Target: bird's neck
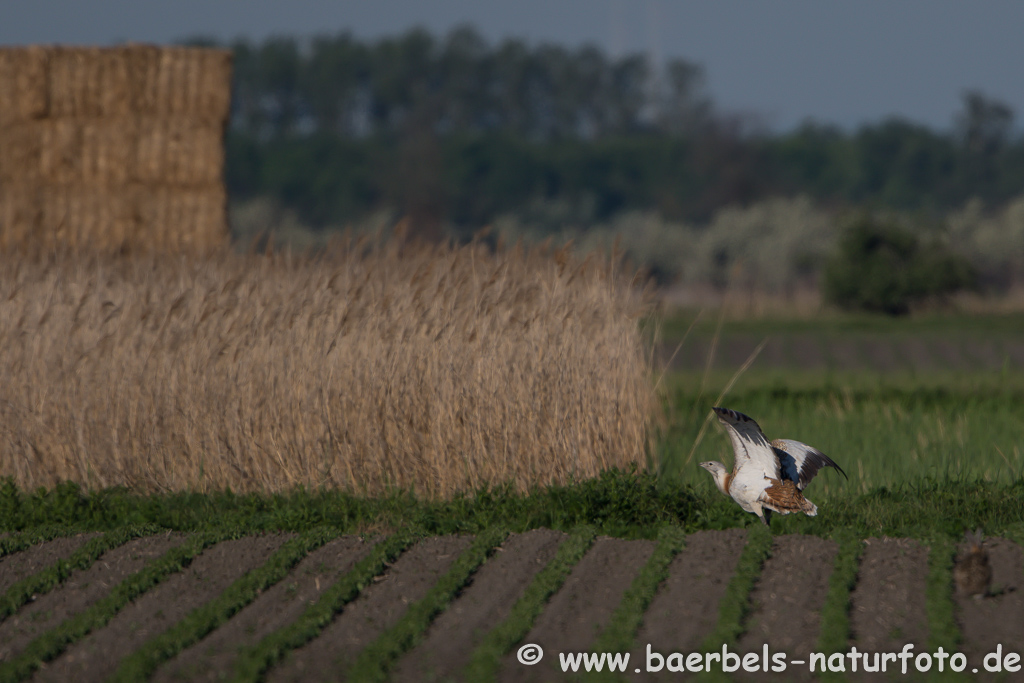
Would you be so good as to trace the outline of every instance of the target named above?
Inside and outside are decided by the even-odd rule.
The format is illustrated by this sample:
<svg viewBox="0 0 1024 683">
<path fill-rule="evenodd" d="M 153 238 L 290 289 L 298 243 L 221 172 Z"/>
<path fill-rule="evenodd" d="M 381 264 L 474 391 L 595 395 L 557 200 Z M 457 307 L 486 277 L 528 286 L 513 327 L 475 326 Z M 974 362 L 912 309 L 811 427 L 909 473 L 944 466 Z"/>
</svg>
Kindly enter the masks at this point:
<svg viewBox="0 0 1024 683">
<path fill-rule="evenodd" d="M 729 495 L 729 486 L 731 482 L 732 475 L 727 472 L 718 472 L 714 478 L 716 485 L 722 494 Z"/>
</svg>

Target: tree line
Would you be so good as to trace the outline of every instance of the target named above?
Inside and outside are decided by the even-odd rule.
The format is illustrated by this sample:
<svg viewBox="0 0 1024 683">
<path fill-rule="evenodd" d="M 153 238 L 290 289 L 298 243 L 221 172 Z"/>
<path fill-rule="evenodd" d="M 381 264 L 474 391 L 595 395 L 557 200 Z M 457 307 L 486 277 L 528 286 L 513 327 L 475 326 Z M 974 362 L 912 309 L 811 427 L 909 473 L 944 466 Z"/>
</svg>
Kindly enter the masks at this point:
<svg viewBox="0 0 1024 683">
<path fill-rule="evenodd" d="M 786 133 L 770 133 L 753 118 L 720 111 L 708 96 L 701 66 L 679 59 L 655 66 L 641 53 L 612 58 L 595 46 L 568 48 L 509 39 L 493 45 L 467 26 L 439 38 L 419 29 L 394 37 L 365 41 L 344 33 L 301 40 L 285 37 L 233 43 L 235 76 L 225 175 L 233 197 L 271 196 L 313 225 L 345 224 L 381 207 L 397 208 L 427 232 L 446 222 L 472 231 L 499 215 L 544 202 L 560 202 L 581 225 L 631 209 L 652 209 L 673 220 L 704 221 L 722 206 L 747 204 L 769 196 L 805 194 L 820 202 L 941 212 L 976 197 L 991 205 L 1002 203 L 1024 191 L 1024 139 L 1013 132 L 1014 112 L 1006 105 L 975 91 L 967 91 L 946 132 L 904 120 L 888 119 L 850 131 L 812 122 Z"/>
</svg>

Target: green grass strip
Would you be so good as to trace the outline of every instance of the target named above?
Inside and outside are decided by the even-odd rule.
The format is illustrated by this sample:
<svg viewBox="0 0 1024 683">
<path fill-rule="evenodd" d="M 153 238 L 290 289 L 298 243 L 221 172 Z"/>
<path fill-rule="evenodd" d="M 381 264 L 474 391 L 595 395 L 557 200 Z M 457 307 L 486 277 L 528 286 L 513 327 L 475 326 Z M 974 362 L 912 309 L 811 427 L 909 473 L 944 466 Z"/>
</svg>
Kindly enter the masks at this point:
<svg viewBox="0 0 1024 683">
<path fill-rule="evenodd" d="M 235 661 L 233 681 L 259 681 L 267 670 L 280 660 L 290 651 L 299 647 L 316 638 L 344 606 L 354 600 L 367 585 L 417 539 L 415 534 L 402 532 L 376 544 L 369 554 L 322 594 L 319 600 L 305 610 L 296 621 L 268 635 L 255 645 L 243 651 Z"/>
<path fill-rule="evenodd" d="M 58 560 L 47 568 L 12 585 L 0 598 L 0 622 L 15 613 L 35 596 L 47 593 L 68 578 L 73 571 L 87 569 L 101 556 L 108 551 L 120 546 L 134 538 L 155 533 L 159 530 L 149 525 L 127 527 L 107 533 L 89 540 L 67 558 Z"/>
<path fill-rule="evenodd" d="M 238 534 L 233 529 L 219 532 L 211 532 L 193 536 L 180 545 L 170 550 L 121 582 L 106 596 L 84 611 L 66 620 L 56 627 L 44 633 L 31 642 L 21 654 L 8 662 L 0 663 L 0 683 L 12 683 L 26 679 L 44 662 L 51 661 L 65 651 L 68 647 L 93 631 L 106 625 L 123 607 L 166 579 L 170 575 L 189 566 L 195 556 L 216 543 Z"/>
<path fill-rule="evenodd" d="M 929 569 L 926 590 L 926 606 L 929 628 L 929 648 L 933 653 L 940 645 L 947 652 L 955 652 L 961 640 L 960 630 L 956 623 L 954 611 L 953 584 L 952 572 L 954 563 L 955 544 L 948 536 L 936 536 L 927 540 L 930 546 L 929 559 Z"/>
<path fill-rule="evenodd" d="M 644 616 L 660 585 L 668 576 L 669 566 L 674 558 L 685 547 L 685 535 L 680 527 L 666 525 L 660 532 L 657 546 L 621 599 L 607 626 L 596 640 L 591 650 L 595 652 L 627 652 L 632 646 Z"/>
<path fill-rule="evenodd" d="M 751 608 L 751 593 L 766 561 L 771 554 L 773 539 L 770 529 L 762 525 L 749 527 L 746 544 L 740 556 L 736 567 L 719 605 L 719 617 L 716 626 L 702 644 L 701 652 L 720 652 L 725 644 L 735 652 L 739 639 L 746 629 L 746 620 Z M 721 670 L 721 661 L 716 668 L 712 664 L 712 671 L 705 671 L 697 676 L 704 680 L 730 680 L 729 676 Z"/>
<path fill-rule="evenodd" d="M 595 641 L 590 650 L 595 653 L 604 652 L 614 653 L 627 652 L 632 649 L 644 616 L 662 582 L 668 577 L 670 563 L 685 546 L 685 533 L 677 526 L 665 525 L 659 532 L 658 544 L 650 557 L 624 594 L 606 627 Z M 598 673 L 588 673 L 585 677 L 589 680 L 625 680 L 622 673 L 603 670 Z"/>
<path fill-rule="evenodd" d="M 64 525 L 49 525 L 21 532 L 15 532 L 0 540 L 0 558 L 25 550 L 35 545 L 62 537 L 72 536 L 82 532 L 80 528 Z"/>
<path fill-rule="evenodd" d="M 471 681 L 494 680 L 500 668 L 501 660 L 509 651 L 527 635 L 548 600 L 562 585 L 572 570 L 591 546 L 596 535 L 594 527 L 588 525 L 575 529 L 558 549 L 555 556 L 544 569 L 539 572 L 524 593 L 514 605 L 508 617 L 487 634 L 472 654 L 462 678 Z"/>
<path fill-rule="evenodd" d="M 478 535 L 472 545 L 460 555 L 450 569 L 430 590 L 424 598 L 411 605 L 398 623 L 367 646 L 360 654 L 346 675 L 346 680 L 371 682 L 387 680 L 389 669 L 398 658 L 417 644 L 433 620 L 450 602 L 461 588 L 465 586 L 473 574 L 508 534 L 507 529 L 495 528 Z"/>
<path fill-rule="evenodd" d="M 293 567 L 311 552 L 339 535 L 339 530 L 317 528 L 284 543 L 263 565 L 249 572 L 234 582 L 214 600 L 194 610 L 165 632 L 149 640 L 122 661 L 110 680 L 120 683 L 147 681 L 160 665 L 203 638 L 253 601 L 262 592 L 286 577 Z"/>
<path fill-rule="evenodd" d="M 747 541 L 738 561 L 733 575 L 720 602 L 718 623 L 715 628 L 703 642 L 701 650 L 705 652 L 719 651 L 724 644 L 734 648 L 745 629 L 745 621 L 750 608 L 750 597 L 755 583 L 761 572 L 764 562 L 770 557 L 773 538 L 767 527 L 759 525 L 749 528 Z"/>
<path fill-rule="evenodd" d="M 851 593 L 856 584 L 860 559 L 865 546 L 863 540 L 851 532 L 841 532 L 834 535 L 833 539 L 839 546 L 834 562 L 825 599 L 820 615 L 820 634 L 816 650 L 827 655 L 846 651 L 851 633 L 850 622 Z M 845 677 L 841 673 L 819 672 L 823 680 L 843 680 Z"/>
</svg>

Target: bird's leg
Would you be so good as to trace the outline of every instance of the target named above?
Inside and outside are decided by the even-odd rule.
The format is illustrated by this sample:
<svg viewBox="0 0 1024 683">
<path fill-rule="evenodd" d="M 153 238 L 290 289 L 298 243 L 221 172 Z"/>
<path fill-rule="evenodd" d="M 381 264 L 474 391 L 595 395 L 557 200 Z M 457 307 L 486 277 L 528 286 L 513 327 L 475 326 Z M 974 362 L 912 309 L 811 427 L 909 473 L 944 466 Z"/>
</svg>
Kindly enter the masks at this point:
<svg viewBox="0 0 1024 683">
<path fill-rule="evenodd" d="M 770 522 L 771 510 L 762 508 L 763 515 L 759 516 L 760 519 L 764 525 L 770 528 Z"/>
</svg>

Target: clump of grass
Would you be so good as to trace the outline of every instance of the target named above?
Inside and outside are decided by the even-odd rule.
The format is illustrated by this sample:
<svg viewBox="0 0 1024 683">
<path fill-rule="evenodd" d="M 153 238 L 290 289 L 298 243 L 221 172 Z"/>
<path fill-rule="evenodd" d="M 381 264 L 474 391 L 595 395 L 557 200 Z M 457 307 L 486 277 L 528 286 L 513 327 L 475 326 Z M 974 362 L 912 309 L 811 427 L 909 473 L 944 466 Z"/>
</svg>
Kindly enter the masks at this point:
<svg viewBox="0 0 1024 683">
<path fill-rule="evenodd" d="M 574 259 L 565 251 L 512 249 L 495 253 L 483 245 L 417 247 L 396 243 L 344 242 L 315 257 L 221 254 L 205 259 L 131 257 L 112 260 L 52 256 L 42 261 L 7 261 L 0 271 L 0 378 L 8 400 L 0 402 L 0 474 L 27 490 L 73 480 L 89 488 L 124 486 L 140 491 L 278 491 L 299 486 L 374 495 L 397 487 L 427 498 L 446 498 L 487 485 L 510 483 L 517 489 L 590 477 L 611 466 L 645 465 L 647 426 L 654 404 L 649 365 L 636 318 L 642 311 L 642 296 L 614 262 Z"/>
</svg>

